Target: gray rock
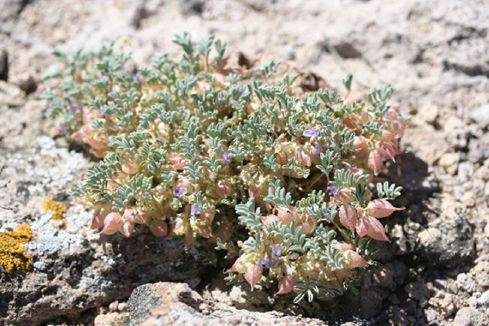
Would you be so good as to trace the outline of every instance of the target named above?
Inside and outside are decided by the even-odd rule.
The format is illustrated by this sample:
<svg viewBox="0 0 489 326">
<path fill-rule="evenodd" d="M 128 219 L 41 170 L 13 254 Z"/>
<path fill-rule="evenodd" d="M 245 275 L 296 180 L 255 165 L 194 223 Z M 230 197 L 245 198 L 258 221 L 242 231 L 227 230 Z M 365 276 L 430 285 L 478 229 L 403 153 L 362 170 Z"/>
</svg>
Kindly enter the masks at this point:
<svg viewBox="0 0 489 326">
<path fill-rule="evenodd" d="M 489 126 L 489 104 L 474 109 L 470 112 L 470 116 L 472 120 L 478 124 L 481 128 L 485 128 Z"/>
<path fill-rule="evenodd" d="M 489 317 L 485 314 L 481 312 L 474 308 L 466 307 L 461 309 L 457 312 L 456 316 L 453 322 L 453 325 L 462 326 L 485 326 L 489 324 Z"/>
<path fill-rule="evenodd" d="M 447 211 L 442 213 L 441 220 L 438 220 L 439 223 L 433 223 L 418 234 L 415 248 L 415 252 L 422 260 L 427 261 L 431 265 L 445 266 L 451 268 L 455 267 L 470 257 L 474 250 L 474 240 L 471 227 L 465 218 L 459 215 L 454 211 Z"/>
<path fill-rule="evenodd" d="M 489 308 L 489 290 L 481 294 L 481 295 L 477 302 L 478 306 L 484 309 L 485 309 Z"/>
<path fill-rule="evenodd" d="M 310 325 L 314 326 L 327 325 L 322 320 L 289 316 L 276 312 L 253 312 L 245 310 L 239 310 L 221 303 L 209 304 L 196 292 L 190 289 L 186 283 L 163 283 L 147 284 L 136 288 L 131 295 L 127 303 L 130 316 L 130 325 L 140 325 L 144 326 L 155 325 L 203 325 L 207 326 L 216 325 L 275 325 L 279 323 L 283 325 Z"/>
<path fill-rule="evenodd" d="M 168 239 L 156 238 L 145 229 L 139 229 L 129 239 L 122 236 L 100 236 L 97 231 L 88 230 L 92 213 L 83 209 L 80 205 L 69 204 L 63 218 L 67 226 L 60 228 L 53 224 L 50 213 L 40 213 L 41 203 L 47 194 L 63 200 L 70 186 L 75 180 L 74 176 L 81 175 L 88 163 L 81 153 L 68 152 L 66 148 L 57 148 L 49 137 L 41 137 L 33 146 L 32 151 L 17 151 L 13 154 L 5 153 L 0 159 L 6 159 L 6 167 L 1 178 L 9 183 L 9 187 L 2 189 L 2 205 L 12 207 L 12 211 L 7 214 L 0 213 L 0 226 L 5 229 L 28 221 L 33 231 L 33 238 L 26 247 L 35 267 L 25 275 L 12 274 L 8 275 L 0 270 L 0 324 L 38 325 L 62 316 L 75 316 L 83 311 L 129 297 L 134 288 L 142 284 L 163 280 L 172 281 L 194 280 L 207 271 L 202 262 L 212 257 L 214 251 L 197 246 L 187 246 L 182 238 Z"/>
</svg>

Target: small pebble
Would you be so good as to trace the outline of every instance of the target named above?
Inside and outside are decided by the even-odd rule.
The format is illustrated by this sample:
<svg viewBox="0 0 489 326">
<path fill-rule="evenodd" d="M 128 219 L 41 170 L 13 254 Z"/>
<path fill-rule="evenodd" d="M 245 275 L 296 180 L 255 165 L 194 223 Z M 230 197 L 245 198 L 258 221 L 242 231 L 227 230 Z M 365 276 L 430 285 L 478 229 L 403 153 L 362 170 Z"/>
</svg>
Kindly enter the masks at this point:
<svg viewBox="0 0 489 326">
<path fill-rule="evenodd" d="M 115 302 L 112 302 L 109 306 L 110 311 L 117 311 L 118 309 L 119 302 L 117 301 L 113 301 Z"/>
</svg>

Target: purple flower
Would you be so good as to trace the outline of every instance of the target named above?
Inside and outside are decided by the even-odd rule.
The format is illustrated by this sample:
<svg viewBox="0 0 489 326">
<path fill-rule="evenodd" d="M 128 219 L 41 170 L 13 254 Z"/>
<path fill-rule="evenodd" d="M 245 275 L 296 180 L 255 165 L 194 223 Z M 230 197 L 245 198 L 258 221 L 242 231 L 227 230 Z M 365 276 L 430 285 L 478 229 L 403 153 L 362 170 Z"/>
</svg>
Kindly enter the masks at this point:
<svg viewBox="0 0 489 326">
<path fill-rule="evenodd" d="M 279 246 L 277 245 L 272 245 L 272 260 L 277 260 L 281 255 L 281 250 Z"/>
<path fill-rule="evenodd" d="M 196 216 L 201 214 L 202 212 L 201 208 L 197 206 L 193 205 L 191 207 L 191 215 L 192 217 L 196 217 Z"/>
<path fill-rule="evenodd" d="M 318 157 L 316 158 L 320 158 L 320 156 L 323 152 L 324 154 L 324 148 L 319 145 L 316 145 L 314 148 L 313 152 L 313 156 Z"/>
<path fill-rule="evenodd" d="M 82 110 L 82 106 L 78 104 L 71 106 L 70 109 L 72 112 L 81 112 Z"/>
<path fill-rule="evenodd" d="M 317 130 L 313 128 L 314 129 L 309 129 L 304 131 L 303 134 L 304 137 L 309 138 L 317 137 L 318 135 L 318 134 Z"/>
<path fill-rule="evenodd" d="M 257 259 L 257 263 L 263 268 L 269 268 L 274 266 L 277 262 L 281 255 L 281 250 L 279 246 L 277 245 L 272 245 L 271 249 L 272 249 L 271 259 L 268 259 L 268 254 L 265 254 L 265 257 Z"/>
<path fill-rule="evenodd" d="M 133 74 L 132 78 L 134 82 L 139 82 L 140 80 L 141 75 L 138 71 L 138 73 Z"/>
<path fill-rule="evenodd" d="M 178 186 L 175 190 L 175 194 L 178 198 L 182 198 L 187 192 L 187 188 L 183 187 L 179 188 Z"/>
<path fill-rule="evenodd" d="M 223 158 L 225 164 L 229 164 L 231 163 L 231 159 L 228 152 L 226 151 L 225 150 L 222 154 L 222 158 Z"/>
<path fill-rule="evenodd" d="M 390 111 L 387 111 L 384 116 L 386 119 L 390 119 L 392 114 Z"/>
<path fill-rule="evenodd" d="M 335 196 L 338 192 L 338 187 L 331 185 L 330 184 L 327 188 L 328 194 L 330 196 Z"/>
<path fill-rule="evenodd" d="M 58 134 L 63 135 L 65 135 L 67 133 L 67 129 L 65 124 L 63 123 L 64 124 L 60 124 L 60 126 L 58 128 Z"/>
</svg>

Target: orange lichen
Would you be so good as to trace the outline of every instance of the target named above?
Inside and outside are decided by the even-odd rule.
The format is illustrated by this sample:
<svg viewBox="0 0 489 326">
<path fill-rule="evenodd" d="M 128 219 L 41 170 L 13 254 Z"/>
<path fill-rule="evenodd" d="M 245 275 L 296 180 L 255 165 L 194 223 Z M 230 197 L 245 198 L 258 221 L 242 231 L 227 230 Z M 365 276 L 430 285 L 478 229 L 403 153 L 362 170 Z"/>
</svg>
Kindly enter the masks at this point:
<svg viewBox="0 0 489 326">
<path fill-rule="evenodd" d="M 23 274 L 32 268 L 32 261 L 30 256 L 26 252 L 23 246 L 25 243 L 29 242 L 32 236 L 32 232 L 30 226 L 26 224 L 24 224 L 17 227 L 15 231 L 6 232 L 0 233 L 0 264 L 6 272 L 10 274 L 15 270 Z"/>
<path fill-rule="evenodd" d="M 64 227 L 66 223 L 63 219 L 64 213 L 66 212 L 66 208 L 64 203 L 62 202 L 55 201 L 49 196 L 47 196 L 44 201 L 42 206 L 44 211 L 48 212 L 48 211 L 52 212 L 52 219 L 55 223 L 54 224 L 59 227 Z"/>
</svg>

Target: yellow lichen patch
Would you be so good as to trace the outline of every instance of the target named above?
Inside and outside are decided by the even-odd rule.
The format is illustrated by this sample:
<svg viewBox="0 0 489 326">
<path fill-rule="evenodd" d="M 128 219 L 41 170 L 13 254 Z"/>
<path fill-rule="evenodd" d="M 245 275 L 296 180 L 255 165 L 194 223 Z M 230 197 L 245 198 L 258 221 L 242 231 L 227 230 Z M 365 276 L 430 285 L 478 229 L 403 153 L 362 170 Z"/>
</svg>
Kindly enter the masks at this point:
<svg viewBox="0 0 489 326">
<path fill-rule="evenodd" d="M 32 232 L 30 226 L 26 224 L 24 224 L 17 227 L 15 231 L 6 232 L 0 233 L 0 264 L 7 273 L 11 273 L 15 270 L 23 274 L 32 268 L 32 261 L 30 256 L 26 252 L 22 244 L 29 242 L 32 236 Z"/>
<path fill-rule="evenodd" d="M 65 225 L 65 221 L 63 221 L 63 217 L 66 210 L 65 204 L 62 202 L 55 201 L 49 196 L 47 196 L 44 201 L 42 206 L 45 212 L 51 211 L 52 213 L 52 219 L 55 223 L 54 222 L 55 226 L 60 227 L 64 227 Z"/>
</svg>

